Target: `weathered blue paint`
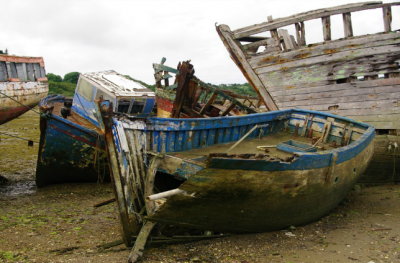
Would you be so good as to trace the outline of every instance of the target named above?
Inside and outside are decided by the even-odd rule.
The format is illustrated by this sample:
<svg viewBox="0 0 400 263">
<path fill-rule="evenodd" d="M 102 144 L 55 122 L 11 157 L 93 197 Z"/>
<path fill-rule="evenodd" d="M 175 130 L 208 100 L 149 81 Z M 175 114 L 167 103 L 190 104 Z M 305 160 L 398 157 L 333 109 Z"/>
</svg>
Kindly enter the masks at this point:
<svg viewBox="0 0 400 263">
<path fill-rule="evenodd" d="M 40 187 L 50 184 L 56 183 L 77 182 L 95 182 L 99 180 L 99 176 L 104 177 L 105 180 L 109 180 L 109 171 L 105 151 L 105 146 L 104 137 L 94 131 L 55 115 L 41 117 L 41 133 L 39 153 L 36 172 L 36 184 Z"/>
<path fill-rule="evenodd" d="M 236 117 L 230 117 L 203 119 L 173 119 L 153 118 L 146 120 L 145 124 L 134 129 L 152 140 L 142 142 L 142 146 L 155 152 L 160 153 L 178 152 L 224 143 L 236 141 L 251 130 L 256 124 L 263 127 L 255 130 L 248 137 L 258 137 L 262 128 L 264 135 L 273 133 L 283 130 L 294 130 L 295 126 L 290 124 L 290 120 L 300 115 L 304 116 L 308 114 L 325 121 L 328 117 L 334 118 L 336 123 L 349 123 L 365 132 L 358 140 L 349 145 L 332 150 L 319 152 L 296 152 L 293 160 L 286 162 L 277 159 L 273 160 L 261 160 L 233 158 L 213 157 L 208 167 L 231 170 L 278 171 L 314 169 L 330 167 L 335 154 L 335 166 L 353 158 L 365 149 L 371 142 L 374 136 L 374 128 L 368 124 L 358 123 L 353 120 L 333 115 L 313 111 L 297 110 L 287 110 Z M 194 171 L 191 162 L 187 163 L 183 158 L 182 165 L 169 173 L 185 180 L 204 168 L 200 166 Z M 113 128 L 115 143 L 118 151 L 120 152 L 119 139 Z M 324 123 L 314 123 L 314 128 L 319 127 L 320 133 L 323 129 Z M 337 140 L 341 138 L 330 135 L 329 140 Z M 114 119 L 114 124 L 118 126 L 118 121 Z M 338 128 L 332 124 L 332 129 Z M 167 172 L 161 167 L 160 171 Z M 135 121 L 129 123 L 134 125 Z"/>
<path fill-rule="evenodd" d="M 315 147 L 311 146 L 311 145 L 296 141 L 297 140 L 287 140 L 289 141 L 282 142 L 277 145 L 277 149 L 284 151 L 293 153 L 294 152 L 317 152 L 317 147 Z"/>
</svg>

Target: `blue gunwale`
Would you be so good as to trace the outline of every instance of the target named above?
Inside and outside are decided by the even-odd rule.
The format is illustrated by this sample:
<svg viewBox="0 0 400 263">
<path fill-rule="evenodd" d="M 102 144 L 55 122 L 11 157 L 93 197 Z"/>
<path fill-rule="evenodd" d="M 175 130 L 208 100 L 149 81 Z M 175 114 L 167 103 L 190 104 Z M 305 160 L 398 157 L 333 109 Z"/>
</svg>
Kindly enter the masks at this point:
<svg viewBox="0 0 400 263">
<path fill-rule="evenodd" d="M 331 117 L 336 120 L 340 120 L 355 124 L 359 127 L 366 128 L 366 131 L 359 138 L 348 145 L 336 149 L 323 151 L 314 153 L 310 152 L 295 152 L 296 158 L 291 162 L 270 162 L 263 160 L 244 160 L 224 158 L 213 158 L 212 166 L 215 168 L 274 171 L 311 169 L 328 167 L 332 165 L 333 156 L 337 155 L 335 164 L 340 164 L 353 158 L 363 151 L 373 140 L 375 132 L 375 128 L 371 125 L 358 122 L 352 119 L 328 113 L 306 110 L 291 109 L 287 110 L 268 112 L 235 117 L 225 117 L 194 119 L 189 119 L 153 118 L 147 119 L 145 127 L 139 128 L 134 128 L 143 132 L 149 132 L 153 134 L 153 151 L 160 152 L 164 144 L 164 149 L 169 149 L 173 148 L 165 141 L 159 140 L 160 132 L 167 132 L 171 133 L 179 131 L 194 132 L 216 129 L 232 128 L 236 126 L 248 127 L 257 124 L 262 124 L 278 120 L 289 119 L 293 113 L 304 114 L 312 114 L 316 117 L 320 117 L 324 118 Z M 192 147 L 186 148 L 184 142 L 179 145 L 175 145 L 175 152 L 190 150 Z M 218 143 L 232 142 L 231 141 L 222 141 Z M 187 140 L 186 136 L 181 141 Z M 197 144 L 197 148 L 202 146 Z"/>
</svg>

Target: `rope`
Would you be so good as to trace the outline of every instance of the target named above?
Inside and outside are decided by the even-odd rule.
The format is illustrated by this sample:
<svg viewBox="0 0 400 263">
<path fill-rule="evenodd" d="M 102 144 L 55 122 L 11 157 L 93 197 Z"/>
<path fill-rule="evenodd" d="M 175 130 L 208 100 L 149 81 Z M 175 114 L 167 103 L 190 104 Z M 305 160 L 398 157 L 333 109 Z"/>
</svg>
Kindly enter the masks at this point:
<svg viewBox="0 0 400 263">
<path fill-rule="evenodd" d="M 6 135 L 12 137 L 13 137 L 24 140 L 29 141 L 36 142 L 34 143 L 39 143 L 39 142 L 24 138 L 9 134 L 2 132 L 0 132 L 0 134 Z"/>
<path fill-rule="evenodd" d="M 1 92 L 0 93 L 1 94 L 6 97 L 7 97 L 12 100 L 16 102 L 29 109 L 30 110 L 31 110 L 40 115 L 41 114 L 32 108 L 26 105 L 25 105 L 22 103 L 7 95 Z"/>
</svg>

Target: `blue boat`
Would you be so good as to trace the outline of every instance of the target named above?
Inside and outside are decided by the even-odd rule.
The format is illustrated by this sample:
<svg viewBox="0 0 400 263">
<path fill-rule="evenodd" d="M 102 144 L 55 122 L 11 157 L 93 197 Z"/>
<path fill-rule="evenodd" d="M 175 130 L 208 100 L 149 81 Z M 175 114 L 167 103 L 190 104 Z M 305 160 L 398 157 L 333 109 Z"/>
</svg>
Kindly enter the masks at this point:
<svg viewBox="0 0 400 263">
<path fill-rule="evenodd" d="M 336 207 L 365 171 L 372 157 L 375 127 L 332 114 L 306 110 L 292 109 L 230 117 L 185 119 L 151 118 L 144 121 L 133 118 L 114 119 L 111 114 L 103 115 L 104 123 L 100 122 L 101 129 L 105 131 L 105 138 L 126 246 L 134 246 L 130 259 L 132 262 L 138 258 L 152 228 L 157 225 L 164 238 L 164 229 L 194 229 L 226 233 L 244 233 L 277 230 L 309 223 L 320 218 Z M 297 150 L 276 149 L 279 143 L 288 141 L 297 146 Z M 101 107 L 107 108 L 107 102 L 101 102 Z M 308 148 L 317 148 L 316 153 Z"/>
<path fill-rule="evenodd" d="M 103 135 L 98 128 L 98 120 L 95 114 L 95 99 L 106 99 L 114 105 L 112 108 L 114 112 L 144 118 L 151 115 L 155 101 L 155 94 L 139 83 L 113 71 L 103 71 L 101 72 L 81 74 L 77 86 L 73 99 L 69 99 L 58 95 L 50 95 L 43 99 L 39 104 L 42 114 L 40 120 L 41 133 L 36 173 L 36 183 L 39 188 L 49 184 L 57 183 L 90 182 L 110 180 L 107 157 Z"/>
</svg>

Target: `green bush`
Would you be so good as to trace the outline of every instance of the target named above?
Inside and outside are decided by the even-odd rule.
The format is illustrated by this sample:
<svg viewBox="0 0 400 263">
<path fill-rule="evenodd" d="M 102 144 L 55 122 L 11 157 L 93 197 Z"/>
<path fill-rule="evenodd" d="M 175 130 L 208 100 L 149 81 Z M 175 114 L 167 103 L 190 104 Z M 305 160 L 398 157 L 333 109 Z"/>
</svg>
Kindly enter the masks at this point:
<svg viewBox="0 0 400 263">
<path fill-rule="evenodd" d="M 78 72 L 72 72 L 65 74 L 63 81 L 64 82 L 72 83 L 73 84 L 77 84 L 79 77 L 80 73 Z"/>
<path fill-rule="evenodd" d="M 68 97 L 73 97 L 74 95 L 76 85 L 71 83 L 63 82 L 58 82 L 50 81 L 49 79 L 49 94 L 57 94 L 62 95 Z"/>
<path fill-rule="evenodd" d="M 58 82 L 62 82 L 62 80 L 61 76 L 51 73 L 48 73 L 46 74 L 48 81 Z"/>
</svg>

